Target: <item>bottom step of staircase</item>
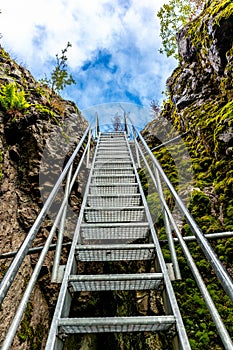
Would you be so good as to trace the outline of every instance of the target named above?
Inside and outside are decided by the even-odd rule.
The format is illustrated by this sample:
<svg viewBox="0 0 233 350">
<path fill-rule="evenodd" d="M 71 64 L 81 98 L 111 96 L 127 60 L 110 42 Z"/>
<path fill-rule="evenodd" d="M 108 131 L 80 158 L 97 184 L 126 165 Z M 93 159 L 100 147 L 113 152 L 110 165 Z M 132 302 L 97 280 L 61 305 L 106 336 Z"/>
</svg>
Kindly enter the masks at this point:
<svg viewBox="0 0 233 350">
<path fill-rule="evenodd" d="M 89 333 L 117 332 L 139 332 L 143 331 L 154 332 L 166 331 L 170 329 L 175 326 L 175 316 L 144 316 L 126 317 L 86 318 L 64 318 L 59 320 L 59 334 L 68 335 L 66 334 Z"/>
</svg>

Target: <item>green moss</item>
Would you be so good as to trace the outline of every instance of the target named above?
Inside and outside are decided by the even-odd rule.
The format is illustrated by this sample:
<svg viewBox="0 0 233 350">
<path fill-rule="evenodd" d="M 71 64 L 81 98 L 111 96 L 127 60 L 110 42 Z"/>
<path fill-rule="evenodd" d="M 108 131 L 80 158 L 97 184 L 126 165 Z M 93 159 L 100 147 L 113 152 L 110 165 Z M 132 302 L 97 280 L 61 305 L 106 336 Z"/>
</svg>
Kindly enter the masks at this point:
<svg viewBox="0 0 233 350">
<path fill-rule="evenodd" d="M 46 114 L 53 118 L 55 118 L 55 113 L 49 108 L 41 104 L 36 104 L 35 106 L 36 110 L 37 110 L 43 114 Z"/>
<path fill-rule="evenodd" d="M 1 47 L 0 49 L 0 53 L 1 57 L 5 58 L 6 60 L 10 60 L 11 59 L 9 54 Z"/>
<path fill-rule="evenodd" d="M 207 26 L 209 19 L 213 28 L 215 25 L 219 26 L 222 20 L 227 19 L 232 15 L 233 9 L 233 4 L 231 0 L 224 0 L 220 1 L 216 0 L 211 2 L 198 18 L 197 20 L 191 22 L 188 26 L 188 32 L 192 40 L 193 44 L 196 48 L 200 47 L 201 42 L 203 53 L 212 43 L 211 35 L 207 35 L 208 31 L 208 26 Z"/>
</svg>

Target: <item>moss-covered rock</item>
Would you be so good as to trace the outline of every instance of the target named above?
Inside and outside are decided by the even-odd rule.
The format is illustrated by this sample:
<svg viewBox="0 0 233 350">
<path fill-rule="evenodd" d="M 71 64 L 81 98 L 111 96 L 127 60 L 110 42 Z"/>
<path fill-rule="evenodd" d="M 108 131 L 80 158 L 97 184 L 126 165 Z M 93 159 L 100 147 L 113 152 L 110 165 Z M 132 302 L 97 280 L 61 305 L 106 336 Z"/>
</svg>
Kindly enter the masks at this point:
<svg viewBox="0 0 233 350">
<path fill-rule="evenodd" d="M 232 69 L 233 55 L 233 0 L 207 1 L 204 11 L 194 20 L 186 25 L 177 35 L 180 62 L 167 83 L 169 97 L 164 103 L 160 116 L 145 128 L 145 137 L 148 141 L 151 148 L 159 145 L 159 141 L 153 136 L 163 133 L 166 121 L 172 124 L 175 130 L 180 134 L 189 153 L 193 175 L 192 181 L 186 183 L 186 189 L 189 193 L 188 207 L 203 233 L 233 231 L 233 202 L 232 197 L 233 189 L 232 185 L 233 167 L 233 113 L 232 109 L 233 83 Z M 174 286 L 191 343 L 193 349 L 222 349 L 222 342 L 216 335 L 216 331 L 208 312 L 199 293 L 195 282 L 180 249 L 176 248 L 183 280 L 174 282 Z M 224 293 L 197 243 L 189 243 L 189 247 L 213 298 L 230 334 L 233 332 L 231 324 L 233 309 L 228 297 Z M 155 154 L 176 188 L 179 192 L 181 185 L 176 180 L 174 158 L 172 151 L 179 153 L 178 144 L 174 143 L 166 147 L 155 150 Z M 232 276 L 232 238 L 211 241 L 211 245 L 228 271 Z M 185 221 L 182 226 L 182 233 L 187 236 L 192 234 Z M 161 219 L 157 223 L 159 232 L 163 235 L 164 231 L 161 227 Z M 171 127 L 166 140 L 173 137 L 174 133 Z M 168 249 L 165 245 L 163 249 L 165 256 L 169 259 Z M 186 169 L 191 167 L 188 163 Z"/>
</svg>

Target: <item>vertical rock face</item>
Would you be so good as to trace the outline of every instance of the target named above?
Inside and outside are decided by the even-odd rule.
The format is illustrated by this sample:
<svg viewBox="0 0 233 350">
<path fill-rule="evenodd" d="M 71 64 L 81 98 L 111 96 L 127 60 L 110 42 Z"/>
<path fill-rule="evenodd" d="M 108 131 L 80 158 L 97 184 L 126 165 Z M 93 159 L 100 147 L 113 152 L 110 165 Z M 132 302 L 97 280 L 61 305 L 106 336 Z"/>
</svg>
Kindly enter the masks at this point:
<svg viewBox="0 0 233 350">
<path fill-rule="evenodd" d="M 182 136 L 183 142 L 188 151 L 192 163 L 193 177 L 192 182 L 186 184 L 186 191 L 190 195 L 189 208 L 197 223 L 204 233 L 233 231 L 233 201 L 232 197 L 233 189 L 233 80 L 233 0 L 208 1 L 203 12 L 194 20 L 186 25 L 177 35 L 177 40 L 179 51 L 179 64 L 167 82 L 169 97 L 165 102 L 160 115 L 145 128 L 144 134 L 152 148 L 158 145 L 160 141 L 154 136 L 162 134 L 166 123 L 171 123 L 176 131 Z M 174 284 L 183 314 L 185 315 L 187 331 L 191 339 L 192 347 L 196 349 L 218 349 L 222 348 L 221 342 L 213 336 L 212 332 L 216 333 L 207 312 L 200 309 L 201 302 L 195 305 L 194 299 L 198 300 L 198 292 L 194 289 L 195 283 L 191 274 L 186 271 L 187 266 L 178 247 L 180 265 L 182 273 L 183 282 Z M 194 244 L 189 246 L 204 278 L 230 333 L 232 332 L 231 321 L 232 306 L 226 298 L 223 303 L 223 295 L 206 261 L 200 253 L 198 245 Z M 180 151 L 178 143 L 174 142 L 164 147 L 160 148 L 154 152 L 176 188 L 183 191 L 182 184 L 177 181 L 174 168 L 174 154 Z M 232 270 L 233 238 L 229 238 L 209 242 L 232 277 Z M 192 234 L 184 223 L 181 230 L 184 235 Z M 165 141 L 173 138 L 172 132 L 166 135 Z M 188 169 L 191 164 L 184 164 L 184 168 Z M 201 328 L 196 327 L 203 321 Z M 228 308 L 229 314 L 224 313 Z"/>
<path fill-rule="evenodd" d="M 199 18 L 191 22 L 180 31 L 177 35 L 177 39 L 180 58 L 180 65 L 168 81 L 168 86 L 172 99 L 177 107 L 180 111 L 194 103 L 200 104 L 204 100 L 220 95 L 232 96 L 232 87 L 226 85 L 226 81 L 232 80 L 232 71 L 231 73 L 232 59 L 233 29 L 233 16 L 232 3 L 229 1 L 214 1 L 208 5 Z"/>
<path fill-rule="evenodd" d="M 0 178 L 1 183 L 0 204 L 1 237 L 0 242 L 0 252 L 3 253 L 17 250 L 23 241 L 43 205 L 39 185 L 41 160 L 45 147 L 49 148 L 50 155 L 57 167 L 54 167 L 53 174 L 47 172 L 47 180 L 54 181 L 62 169 L 66 154 L 71 150 L 81 137 L 88 124 L 82 117 L 74 103 L 66 101 L 55 95 L 51 98 L 49 89 L 38 84 L 28 71 L 14 62 L 0 46 L 0 85 L 4 86 L 14 81 L 20 90 L 25 92 L 25 97 L 30 106 L 26 111 L 21 112 L 6 110 L 0 106 Z M 38 283 L 34 291 L 18 333 L 14 342 L 13 349 L 43 349 L 47 328 L 56 297 L 58 287 L 44 282 L 49 281 L 52 260 L 52 256 L 49 252 L 41 272 Z M 13 285 L 4 301 L 0 316 L 0 344 L 8 327 L 36 261 L 37 255 L 26 258 Z M 43 245 L 51 226 L 48 219 L 44 225 L 40 234 L 37 238 L 34 245 Z M 59 139 L 58 145 L 63 152 L 59 152 L 46 143 L 57 129 L 56 135 Z M 0 260 L 0 278 L 2 278 L 12 259 Z"/>
<path fill-rule="evenodd" d="M 222 209 L 221 218 L 224 230 L 233 230 L 233 225 L 230 213 L 233 204 L 232 199 L 228 197 L 228 193 L 232 190 L 230 178 L 232 173 L 233 121 L 233 105 L 232 101 L 233 93 L 233 6 L 232 1 L 213 1 L 208 3 L 204 11 L 197 19 L 190 23 L 177 34 L 180 57 L 180 65 L 174 72 L 167 82 L 171 98 L 169 105 L 168 112 L 164 111 L 164 116 L 168 116 L 181 131 L 189 131 L 192 138 L 192 155 L 200 159 L 198 174 L 200 180 L 200 171 L 203 176 L 203 183 L 198 185 L 212 186 L 214 191 L 219 195 L 219 205 Z M 206 164 L 202 161 L 205 157 Z"/>
</svg>

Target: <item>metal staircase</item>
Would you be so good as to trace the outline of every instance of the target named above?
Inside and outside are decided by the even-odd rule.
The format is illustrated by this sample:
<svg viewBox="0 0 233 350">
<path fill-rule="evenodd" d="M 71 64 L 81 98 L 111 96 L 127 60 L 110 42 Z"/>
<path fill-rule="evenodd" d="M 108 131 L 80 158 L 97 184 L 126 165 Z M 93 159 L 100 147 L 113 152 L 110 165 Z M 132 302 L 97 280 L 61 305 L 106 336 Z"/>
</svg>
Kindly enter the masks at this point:
<svg viewBox="0 0 233 350">
<path fill-rule="evenodd" d="M 178 241 L 194 278 L 212 318 L 225 350 L 233 350 L 232 340 L 220 316 L 185 241 L 191 238 L 197 241 L 228 297 L 233 301 L 233 281 L 214 252 L 205 235 L 201 231 L 138 130 L 132 124 L 127 124 L 125 118 L 125 132 L 99 132 L 97 117 L 96 133 L 94 133 L 91 125 L 87 128 L 49 195 L 36 219 L 17 252 L 2 254 L 0 258 L 14 257 L 0 283 L 0 303 L 4 305 L 4 300 L 14 281 L 26 256 L 41 251 L 40 255 L 22 295 L 21 300 L 11 321 L 3 342 L 0 346 L 0 350 L 9 350 L 13 342 L 48 252 L 53 247 L 52 241 L 56 235 L 56 247 L 51 282 L 61 283 L 59 294 L 45 349 L 50 350 L 61 350 L 66 347 L 66 343 L 74 334 L 133 332 L 150 332 L 161 333 L 169 343 L 168 347 L 177 350 L 187 350 L 191 349 L 171 281 L 175 279 L 179 280 L 181 276 L 174 244 Z M 112 313 L 108 316 L 104 313 L 87 317 L 72 317 L 72 306 L 79 292 L 114 293 L 120 291 L 145 291 L 153 291 L 159 298 L 162 304 L 162 313 L 153 312 L 148 315 L 136 314 L 124 316 Z M 170 253 L 170 263 L 165 263 L 164 257 L 138 173 L 141 166 L 148 172 L 150 181 L 154 186 L 160 202 L 159 209 L 162 215 L 164 228 Z M 72 241 L 68 242 L 70 249 L 66 265 L 60 265 L 64 232 L 68 226 L 69 197 L 83 165 L 89 172 L 78 218 L 74 215 L 75 230 L 72 221 Z M 184 237 L 164 197 L 162 184 L 166 187 L 194 236 Z M 80 272 L 79 266 L 90 264 L 96 266 L 103 264 L 122 266 L 127 264 L 128 270 L 121 269 L 117 272 L 109 273 L 102 272 L 86 274 Z M 52 226 L 43 247 L 32 247 L 38 233 L 42 229 L 46 216 L 50 217 L 54 201 L 56 210 L 52 214 Z M 94 152 L 92 161 L 90 154 L 91 144 L 94 144 Z M 219 234 L 223 237 L 232 236 L 232 232 Z M 142 263 L 146 266 L 143 273 L 138 267 Z M 212 237 L 221 237 L 216 232 Z M 130 270 L 133 263 L 134 269 Z"/>
<path fill-rule="evenodd" d="M 46 350 L 62 349 L 68 335 L 80 333 L 117 332 L 167 332 L 175 349 L 191 349 L 188 340 L 164 260 L 150 220 L 149 213 L 136 168 L 125 132 L 117 132 L 115 133 L 100 133 L 92 167 L 77 226 L 58 301 L 46 346 Z M 164 295 L 165 314 L 152 316 L 102 317 L 76 318 L 69 317 L 72 300 L 76 292 L 83 291 L 97 292 L 102 291 L 115 291 L 117 290 L 155 290 Z M 141 273 L 81 275 L 77 272 L 78 261 L 87 262 L 140 261 L 143 260 L 151 260 L 157 267 L 157 273 Z M 142 240 L 146 243 L 136 244 L 138 239 Z"/>
</svg>

